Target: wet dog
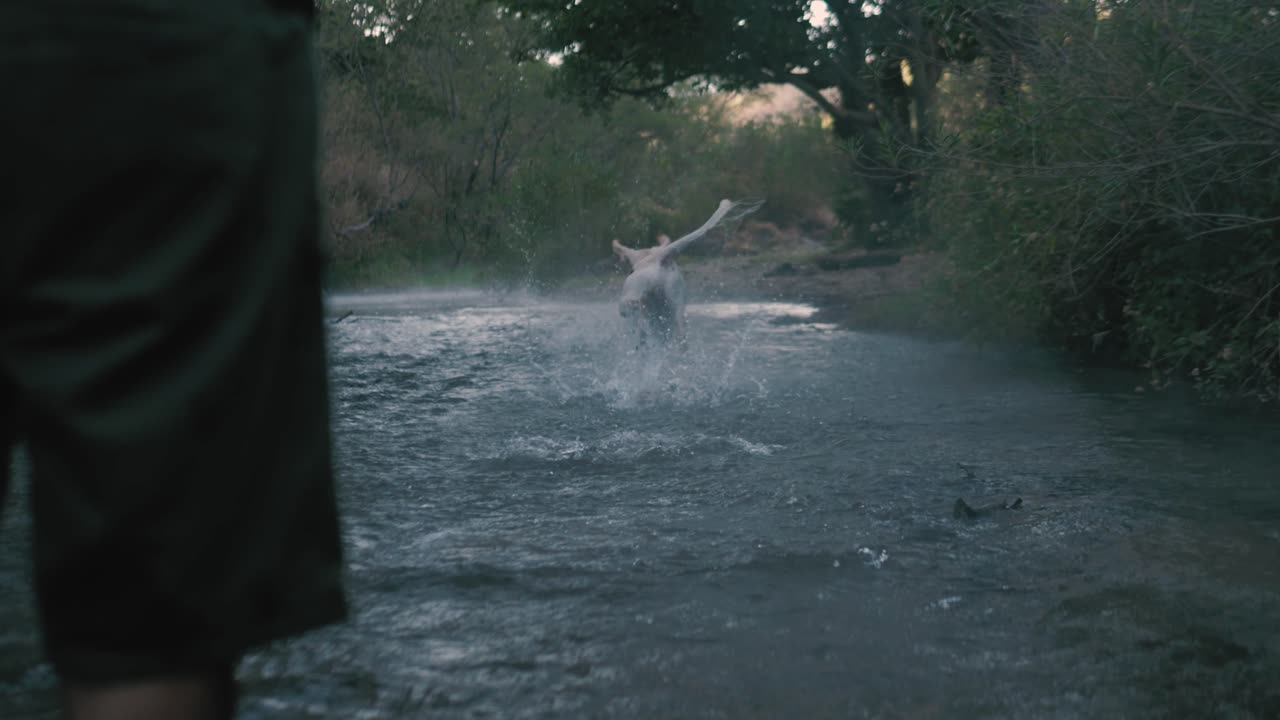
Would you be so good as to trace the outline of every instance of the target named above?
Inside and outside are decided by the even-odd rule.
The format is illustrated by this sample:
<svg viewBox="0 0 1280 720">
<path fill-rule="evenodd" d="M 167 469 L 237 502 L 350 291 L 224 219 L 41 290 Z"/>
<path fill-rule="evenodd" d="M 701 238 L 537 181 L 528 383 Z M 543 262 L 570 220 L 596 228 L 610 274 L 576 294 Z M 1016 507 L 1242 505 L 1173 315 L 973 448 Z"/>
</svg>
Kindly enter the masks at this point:
<svg viewBox="0 0 1280 720">
<path fill-rule="evenodd" d="M 636 325 L 642 339 L 652 338 L 664 344 L 684 343 L 686 335 L 686 313 L 687 293 L 684 279 L 676 262 L 678 255 L 722 222 L 731 214 L 736 219 L 758 208 L 760 203 L 735 203 L 726 199 L 720 202 L 716 211 L 700 228 L 672 242 L 665 236 L 660 236 L 658 245 L 645 249 L 628 248 L 615 239 L 612 244 L 615 253 L 628 262 L 632 271 L 624 282 L 619 307 L 620 314 Z"/>
</svg>

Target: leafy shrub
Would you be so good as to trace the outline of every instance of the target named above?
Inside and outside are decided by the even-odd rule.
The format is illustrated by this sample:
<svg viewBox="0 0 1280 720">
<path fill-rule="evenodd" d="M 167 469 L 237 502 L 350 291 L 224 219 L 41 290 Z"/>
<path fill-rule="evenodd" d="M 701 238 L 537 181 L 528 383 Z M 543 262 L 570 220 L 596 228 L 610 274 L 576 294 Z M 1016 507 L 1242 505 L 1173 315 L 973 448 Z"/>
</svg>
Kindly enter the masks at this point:
<svg viewBox="0 0 1280 720">
<path fill-rule="evenodd" d="M 1024 86 L 1012 97 L 988 102 L 948 121 L 951 138 L 938 153 L 928 213 L 934 231 L 947 237 L 959 270 L 954 281 L 972 315 L 990 332 L 1031 333 L 1098 360 L 1137 363 L 1149 369 L 1155 387 L 1185 378 L 1210 396 L 1249 394 L 1271 399 L 1280 394 L 1280 54 L 1274 46 L 1280 23 L 1276 8 L 1230 0 L 1040 4 L 1034 37 L 1024 37 Z"/>
</svg>

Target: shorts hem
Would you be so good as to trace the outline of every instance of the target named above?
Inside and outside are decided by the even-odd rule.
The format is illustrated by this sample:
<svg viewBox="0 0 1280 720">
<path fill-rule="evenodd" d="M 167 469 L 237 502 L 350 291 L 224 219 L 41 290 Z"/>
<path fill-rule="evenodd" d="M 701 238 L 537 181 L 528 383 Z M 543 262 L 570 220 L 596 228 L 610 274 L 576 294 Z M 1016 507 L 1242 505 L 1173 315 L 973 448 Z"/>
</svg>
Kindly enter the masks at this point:
<svg viewBox="0 0 1280 720">
<path fill-rule="evenodd" d="M 348 618 L 348 608 L 342 593 L 338 591 L 304 614 L 299 614 L 271 626 L 250 630 L 234 640 L 221 639 L 204 644 L 205 648 L 189 647 L 164 652 L 100 649 L 67 648 L 47 649 L 50 661 L 61 682 L 85 685 L 117 685 L 188 677 L 219 671 L 237 663 L 247 653 L 276 642 L 298 637 L 311 631 L 345 622 Z"/>
</svg>

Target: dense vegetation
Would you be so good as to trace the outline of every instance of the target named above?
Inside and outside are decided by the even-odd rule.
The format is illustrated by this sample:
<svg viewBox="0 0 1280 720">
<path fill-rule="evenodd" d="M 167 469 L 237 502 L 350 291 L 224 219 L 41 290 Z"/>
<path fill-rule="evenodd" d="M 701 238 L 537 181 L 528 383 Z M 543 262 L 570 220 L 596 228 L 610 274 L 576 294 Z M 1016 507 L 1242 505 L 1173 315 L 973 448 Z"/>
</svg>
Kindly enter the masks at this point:
<svg viewBox="0 0 1280 720">
<path fill-rule="evenodd" d="M 1037 337 L 1099 360 L 1146 366 L 1155 386 L 1183 378 L 1211 394 L 1275 396 L 1280 392 L 1280 39 L 1280 3 L 1245 0 L 889 0 L 821 3 L 810 0 L 689 0 L 566 3 L 562 0 L 323 0 L 319 40 L 326 91 L 325 176 L 336 284 L 424 283 L 437 273 L 553 279 L 605 260 L 609 238 L 645 245 L 655 234 L 694 226 L 721 195 L 766 195 L 770 222 L 807 230 L 832 208 L 841 220 L 836 240 L 866 246 L 915 246 L 947 254 L 945 318 L 988 334 Z M 809 109 L 781 122 L 744 122 L 738 93 L 773 84 L 790 85 L 810 100 Z"/>
<path fill-rule="evenodd" d="M 324 178 L 334 283 L 345 287 L 433 282 L 553 281 L 610 260 L 610 239 L 647 247 L 661 232 L 676 233 L 698 226 L 725 195 L 769 197 L 768 220 L 791 226 L 819 215 L 836 180 L 837 154 L 816 113 L 801 114 L 788 123 L 732 121 L 742 100 L 678 92 L 661 110 L 634 99 L 593 114 L 549 92 L 555 67 L 546 61 L 519 61 L 514 55 L 531 44 L 531 21 L 470 0 L 374 4 L 333 1 L 321 6 L 318 43 L 325 89 Z"/>
<path fill-rule="evenodd" d="M 1036 329 L 1046 338 L 1094 358 L 1148 367 L 1154 387 L 1184 378 L 1212 395 L 1247 393 L 1274 399 L 1280 391 L 1280 14 L 1277 3 L 1200 0 L 1193 2 L 1123 2 L 1106 4 L 1058 1 L 1025 8 L 1018 26 L 1018 93 L 956 110 L 949 143 L 936 151 L 928 213 L 962 271 L 956 282 L 975 318 L 995 329 Z"/>
</svg>

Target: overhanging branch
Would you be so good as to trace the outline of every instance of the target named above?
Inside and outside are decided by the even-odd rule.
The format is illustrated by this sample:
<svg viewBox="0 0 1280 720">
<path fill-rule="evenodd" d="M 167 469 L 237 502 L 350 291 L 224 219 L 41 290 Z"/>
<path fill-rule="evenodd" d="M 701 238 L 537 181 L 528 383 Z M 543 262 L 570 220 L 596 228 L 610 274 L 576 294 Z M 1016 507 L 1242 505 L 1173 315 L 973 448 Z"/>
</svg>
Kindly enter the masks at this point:
<svg viewBox="0 0 1280 720">
<path fill-rule="evenodd" d="M 777 79 L 794 87 L 799 90 L 825 112 L 834 118 L 847 120 L 874 127 L 878 122 L 878 118 L 873 112 L 852 110 L 839 106 L 823 95 L 820 89 L 808 81 L 805 76 L 793 73 L 789 73 Z"/>
</svg>

